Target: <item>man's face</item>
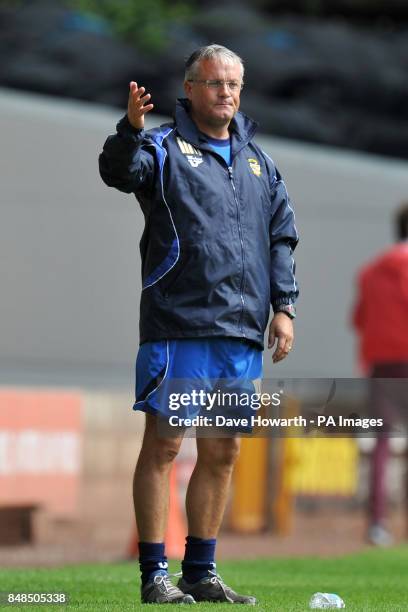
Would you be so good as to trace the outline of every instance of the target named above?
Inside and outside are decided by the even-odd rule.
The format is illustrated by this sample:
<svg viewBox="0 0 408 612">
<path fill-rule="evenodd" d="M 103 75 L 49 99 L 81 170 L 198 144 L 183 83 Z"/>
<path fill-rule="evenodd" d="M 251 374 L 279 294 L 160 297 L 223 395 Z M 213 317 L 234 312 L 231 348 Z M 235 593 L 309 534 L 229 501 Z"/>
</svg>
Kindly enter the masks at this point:
<svg viewBox="0 0 408 612">
<path fill-rule="evenodd" d="M 227 63 L 221 60 L 202 60 L 198 67 L 194 82 L 188 81 L 184 83 L 185 92 L 191 103 L 192 114 L 198 125 L 202 129 L 208 126 L 216 128 L 229 125 L 230 122 L 239 108 L 240 102 L 240 86 L 236 90 L 232 90 L 225 84 L 217 88 L 207 87 L 207 85 L 201 81 L 232 81 L 241 83 L 241 65 L 238 63 Z"/>
</svg>

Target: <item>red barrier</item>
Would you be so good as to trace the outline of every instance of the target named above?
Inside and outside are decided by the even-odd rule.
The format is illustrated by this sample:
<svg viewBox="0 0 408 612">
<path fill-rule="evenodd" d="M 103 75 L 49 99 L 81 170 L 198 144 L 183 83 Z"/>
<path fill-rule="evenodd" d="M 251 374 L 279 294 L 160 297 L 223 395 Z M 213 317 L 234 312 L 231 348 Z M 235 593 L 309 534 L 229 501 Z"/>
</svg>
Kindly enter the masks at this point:
<svg viewBox="0 0 408 612">
<path fill-rule="evenodd" d="M 81 414 L 82 402 L 80 393 L 63 391 L 0 389 L 0 506 L 33 505 L 40 505 L 53 512 L 63 515 L 71 514 L 76 511 L 81 463 Z"/>
</svg>

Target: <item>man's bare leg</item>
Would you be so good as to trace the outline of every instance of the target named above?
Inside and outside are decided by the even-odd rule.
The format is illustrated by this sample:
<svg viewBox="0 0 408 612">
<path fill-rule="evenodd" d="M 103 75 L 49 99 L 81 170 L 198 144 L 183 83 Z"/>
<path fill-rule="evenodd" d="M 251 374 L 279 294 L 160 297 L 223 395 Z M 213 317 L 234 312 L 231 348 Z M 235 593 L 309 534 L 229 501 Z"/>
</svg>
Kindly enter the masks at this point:
<svg viewBox="0 0 408 612">
<path fill-rule="evenodd" d="M 157 430 L 156 417 L 146 413 L 146 423 L 142 446 L 134 474 L 133 485 L 133 497 L 139 540 L 145 542 L 163 542 L 167 525 L 169 502 L 169 476 L 173 461 L 178 453 L 183 437 L 165 438 L 158 437 Z"/>
<path fill-rule="evenodd" d="M 216 538 L 221 524 L 226 504 L 234 464 L 239 454 L 240 438 L 197 438 L 197 446 L 198 458 L 188 486 L 186 501 L 186 507 L 189 535 L 204 539 Z"/>
<path fill-rule="evenodd" d="M 183 592 L 172 583 L 167 571 L 167 561 L 164 540 L 167 525 L 169 502 L 169 474 L 174 459 L 177 455 L 184 433 L 177 438 L 158 438 L 156 417 L 147 414 L 145 431 L 141 450 L 134 475 L 133 488 L 134 504 L 139 536 L 139 560 L 141 572 L 141 597 L 142 603 L 152 603 L 191 604 L 195 602 L 192 596 Z"/>
<path fill-rule="evenodd" d="M 184 593 L 192 595 L 197 602 L 203 601 L 236 603 L 252 605 L 256 604 L 256 598 L 251 595 L 241 595 L 225 584 L 215 570 L 215 553 L 216 539 L 222 520 L 225 508 L 234 465 L 239 453 L 240 443 L 239 438 L 221 438 L 217 439 L 197 438 L 198 459 L 189 484 L 186 501 L 189 532 L 187 540 L 185 557 L 182 564 L 183 576 L 177 585 Z"/>
</svg>

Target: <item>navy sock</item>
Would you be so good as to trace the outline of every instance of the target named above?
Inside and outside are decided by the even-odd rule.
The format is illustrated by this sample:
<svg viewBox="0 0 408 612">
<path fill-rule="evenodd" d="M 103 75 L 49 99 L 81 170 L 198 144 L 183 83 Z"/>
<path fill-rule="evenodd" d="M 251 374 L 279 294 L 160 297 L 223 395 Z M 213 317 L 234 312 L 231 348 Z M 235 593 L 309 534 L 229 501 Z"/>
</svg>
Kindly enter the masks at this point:
<svg viewBox="0 0 408 612">
<path fill-rule="evenodd" d="M 216 539 L 203 539 L 192 536 L 186 536 L 185 556 L 182 565 L 183 578 L 190 584 L 194 583 L 207 576 L 209 570 L 216 571 L 216 565 L 214 559 L 215 555 Z"/>
<path fill-rule="evenodd" d="M 154 575 L 163 574 L 167 574 L 168 565 L 166 556 L 165 555 L 165 543 L 159 543 L 139 542 L 139 562 L 141 574 L 142 586 L 144 586 Z"/>
</svg>

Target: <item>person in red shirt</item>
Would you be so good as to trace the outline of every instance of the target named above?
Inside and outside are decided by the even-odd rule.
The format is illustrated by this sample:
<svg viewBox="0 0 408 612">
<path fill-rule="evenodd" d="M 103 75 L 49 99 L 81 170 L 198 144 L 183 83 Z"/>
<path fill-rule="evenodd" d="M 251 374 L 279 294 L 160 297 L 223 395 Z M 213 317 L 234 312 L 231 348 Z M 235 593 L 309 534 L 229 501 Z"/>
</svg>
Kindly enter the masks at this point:
<svg viewBox="0 0 408 612">
<path fill-rule="evenodd" d="M 408 202 L 396 212 L 397 243 L 363 267 L 358 274 L 358 292 L 353 314 L 353 325 L 359 337 L 359 359 L 363 372 L 373 379 L 382 378 L 408 378 Z M 371 543 L 384 546 L 390 544 L 392 539 L 385 526 L 386 508 L 385 473 L 387 459 L 389 451 L 389 439 L 387 434 L 378 435 L 372 457 L 370 480 L 368 538 Z M 375 402 L 378 409 L 384 413 L 390 408 L 385 405 L 386 399 L 381 393 L 380 387 L 372 380 L 371 400 Z"/>
</svg>

